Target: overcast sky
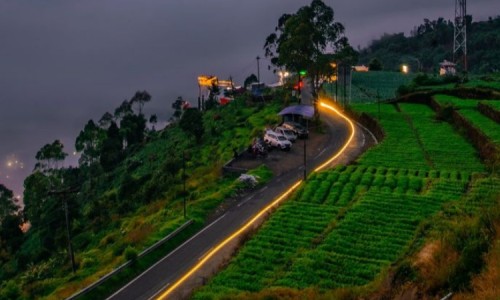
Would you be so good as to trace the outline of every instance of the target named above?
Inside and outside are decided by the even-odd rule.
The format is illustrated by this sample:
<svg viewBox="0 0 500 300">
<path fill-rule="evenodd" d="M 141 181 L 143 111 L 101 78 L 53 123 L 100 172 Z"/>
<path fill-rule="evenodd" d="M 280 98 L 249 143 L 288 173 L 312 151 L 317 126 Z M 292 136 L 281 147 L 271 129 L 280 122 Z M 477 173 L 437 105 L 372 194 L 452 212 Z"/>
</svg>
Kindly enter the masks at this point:
<svg viewBox="0 0 500 300">
<path fill-rule="evenodd" d="M 293 0 L 258 0 L 248 1 L 226 0 L 87 0 L 83 1 L 69 0 L 0 0 L 0 182 L 21 194 L 22 180 L 33 169 L 35 153 L 44 145 L 57 139 L 62 140 L 68 153 L 74 152 L 74 140 L 89 118 L 97 120 L 107 111 L 111 112 L 125 99 L 129 99 L 137 89 L 146 89 L 153 97 L 152 102 L 146 105 L 146 113 L 156 113 L 161 121 L 169 118 L 171 102 L 180 95 L 194 103 L 198 92 L 196 78 L 200 74 L 213 74 L 223 78 L 231 76 L 239 84 L 250 74 L 256 72 L 256 55 L 264 56 L 262 49 L 265 37 L 272 32 L 281 14 L 294 12 L 311 1 Z M 356 0 L 324 1 L 335 10 L 335 19 L 345 25 L 347 35 L 353 46 L 364 46 L 384 33 L 408 32 L 425 18 L 434 19 L 440 16 L 451 20 L 454 15 L 454 0 L 380 0 L 376 1 Z M 482 20 L 500 13 L 500 0 L 477 0 L 469 2 L 468 13 L 473 15 L 473 20 Z M 269 83 L 274 81 L 273 74 L 267 71 L 265 59 L 261 59 L 261 77 Z"/>
</svg>

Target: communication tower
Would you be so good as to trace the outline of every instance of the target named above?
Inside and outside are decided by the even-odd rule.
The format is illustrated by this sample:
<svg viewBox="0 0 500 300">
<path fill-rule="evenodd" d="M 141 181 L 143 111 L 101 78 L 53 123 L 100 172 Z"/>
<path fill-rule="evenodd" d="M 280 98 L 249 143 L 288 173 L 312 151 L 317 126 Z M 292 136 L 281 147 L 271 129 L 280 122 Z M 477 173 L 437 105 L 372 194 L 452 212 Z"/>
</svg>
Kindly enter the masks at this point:
<svg viewBox="0 0 500 300">
<path fill-rule="evenodd" d="M 464 72 L 467 72 L 467 46 L 466 23 L 466 0 L 455 0 L 455 12 L 454 35 L 454 42 L 453 59 L 455 63 L 462 62 Z"/>
</svg>

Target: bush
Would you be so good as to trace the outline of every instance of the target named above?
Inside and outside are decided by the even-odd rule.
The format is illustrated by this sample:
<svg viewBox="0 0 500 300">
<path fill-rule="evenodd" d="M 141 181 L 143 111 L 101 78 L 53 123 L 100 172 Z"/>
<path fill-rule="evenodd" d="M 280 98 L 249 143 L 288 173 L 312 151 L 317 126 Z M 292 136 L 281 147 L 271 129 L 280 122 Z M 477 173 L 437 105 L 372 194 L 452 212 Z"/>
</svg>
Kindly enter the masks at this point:
<svg viewBox="0 0 500 300">
<path fill-rule="evenodd" d="M 396 91 L 396 95 L 399 97 L 401 97 L 405 95 L 409 94 L 415 91 L 415 89 L 413 85 L 402 85 L 398 87 Z"/>
<path fill-rule="evenodd" d="M 20 289 L 13 280 L 11 280 L 1 286 L 0 293 L 0 299 L 6 299 L 4 300 L 15 299 L 19 299 L 20 297 Z"/>
<path fill-rule="evenodd" d="M 129 246 L 125 249 L 124 253 L 125 259 L 128 261 L 135 261 L 138 257 L 138 251 L 134 248 L 130 246 Z"/>
</svg>

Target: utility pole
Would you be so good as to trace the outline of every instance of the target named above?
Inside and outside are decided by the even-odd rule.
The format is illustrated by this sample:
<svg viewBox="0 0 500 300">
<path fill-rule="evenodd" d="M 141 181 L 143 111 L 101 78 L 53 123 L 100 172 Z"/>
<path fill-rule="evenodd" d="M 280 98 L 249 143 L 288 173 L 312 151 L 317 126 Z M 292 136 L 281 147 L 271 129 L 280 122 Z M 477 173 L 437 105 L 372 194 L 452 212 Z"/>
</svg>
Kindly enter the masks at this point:
<svg viewBox="0 0 500 300">
<path fill-rule="evenodd" d="M 183 209 L 184 219 L 186 219 L 186 177 L 185 173 L 186 165 L 185 159 L 186 161 L 185 155 L 185 151 L 183 151 L 183 175 L 182 173 L 183 181 Z"/>
<path fill-rule="evenodd" d="M 304 165 L 303 176 L 304 181 L 306 181 L 307 177 L 307 172 L 306 155 L 307 148 L 306 145 L 306 138 L 304 138 L 304 145 L 303 143 L 304 151 L 303 161 Z M 306 127 L 307 129 L 307 126 Z"/>
<path fill-rule="evenodd" d="M 298 103 L 301 104 L 301 84 L 302 80 L 301 76 L 301 72 L 299 72 L 298 75 L 298 86 L 297 84 L 298 90 Z"/>
<path fill-rule="evenodd" d="M 63 205 L 65 213 L 66 227 L 67 236 L 68 242 L 68 247 L 72 268 L 73 273 L 76 273 L 76 266 L 74 257 L 74 253 L 71 241 L 70 227 L 69 224 L 69 217 L 68 206 L 67 201 L 65 197 L 63 197 Z"/>
<path fill-rule="evenodd" d="M 257 63 L 257 74 L 258 72 L 257 76 L 259 85 L 260 85 L 260 64 L 259 60 L 260 62 L 260 57 L 258 56 L 256 57 Z"/>
<path fill-rule="evenodd" d="M 69 189 L 57 191 L 51 191 L 50 190 L 49 195 L 61 195 L 62 197 L 62 204 L 65 216 L 66 227 L 66 231 L 68 243 L 68 247 L 69 257 L 72 265 L 72 269 L 73 273 L 76 273 L 76 266 L 74 257 L 74 253 L 71 241 L 71 236 L 69 220 L 69 214 L 67 200 L 67 195 L 71 193 L 75 193 L 79 190 L 74 188 L 73 189 Z"/>
</svg>

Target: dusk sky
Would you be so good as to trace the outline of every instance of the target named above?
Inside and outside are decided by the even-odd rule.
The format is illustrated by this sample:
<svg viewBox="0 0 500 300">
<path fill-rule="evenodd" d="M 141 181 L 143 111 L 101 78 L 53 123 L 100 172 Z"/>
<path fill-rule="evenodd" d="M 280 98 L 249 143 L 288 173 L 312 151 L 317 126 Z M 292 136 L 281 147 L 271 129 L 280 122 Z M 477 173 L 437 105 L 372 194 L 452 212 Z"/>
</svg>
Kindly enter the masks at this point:
<svg viewBox="0 0 500 300">
<path fill-rule="evenodd" d="M 22 180 L 33 170 L 35 153 L 45 144 L 59 139 L 64 143 L 66 152 L 73 153 L 75 137 L 89 119 L 97 120 L 107 111 L 111 112 L 125 99 L 130 99 L 136 90 L 148 90 L 153 97 L 151 103 L 146 104 L 145 114 L 156 113 L 161 121 L 171 116 L 171 104 L 178 95 L 195 103 L 198 92 L 196 77 L 200 74 L 213 74 L 225 79 L 231 76 L 239 84 L 249 75 L 256 72 L 256 55 L 263 57 L 263 46 L 266 36 L 272 32 L 281 14 L 294 12 L 311 1 L 297 0 L 255 0 L 251 1 L 213 0 L 162 1 L 158 0 L 87 0 L 83 1 L 65 0 L 44 1 L 26 0 L 0 0 L 0 126 L 0 182 L 18 194 L 22 194 Z M 440 17 L 451 20 L 454 16 L 454 0 L 381 0 L 377 1 L 355 0 L 324 1 L 335 10 L 335 19 L 345 25 L 347 36 L 354 47 L 363 46 L 384 33 L 408 32 L 415 26 L 421 24 L 424 18 L 433 19 Z M 500 0 L 477 0 L 468 2 L 468 12 L 476 21 L 500 14 Z M 261 58 L 261 77 L 269 84 L 276 79 L 267 69 L 267 61 Z M 74 158 L 67 160 L 67 165 L 76 163 Z"/>
</svg>

